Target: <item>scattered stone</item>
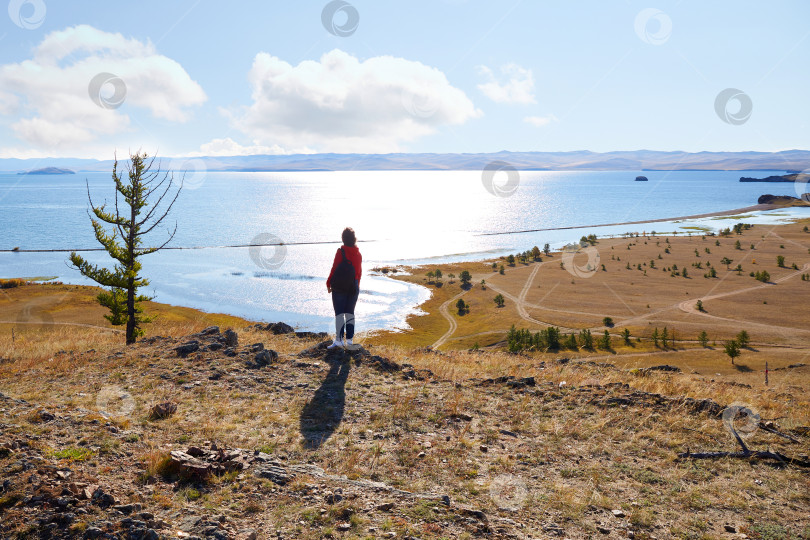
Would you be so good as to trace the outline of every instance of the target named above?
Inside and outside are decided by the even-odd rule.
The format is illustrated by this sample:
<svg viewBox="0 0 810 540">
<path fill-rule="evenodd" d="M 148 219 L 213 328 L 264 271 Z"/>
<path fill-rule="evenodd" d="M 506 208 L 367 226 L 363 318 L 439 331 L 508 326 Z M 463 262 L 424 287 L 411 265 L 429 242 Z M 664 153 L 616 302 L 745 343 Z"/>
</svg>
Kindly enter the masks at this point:
<svg viewBox="0 0 810 540">
<path fill-rule="evenodd" d="M 485 522 L 489 520 L 486 515 L 483 511 L 475 509 L 468 507 L 458 506 L 458 512 L 462 515 L 471 517 L 479 521 Z"/>
<path fill-rule="evenodd" d="M 735 533 L 737 532 L 736 527 L 735 527 L 731 525 L 728 524 L 724 525 L 724 530 L 727 532 L 731 533 Z"/>
<path fill-rule="evenodd" d="M 387 372 L 398 371 L 401 369 L 401 366 L 387 358 L 381 356 L 375 355 L 371 355 L 368 359 L 372 366 L 376 368 L 381 371 Z"/>
<path fill-rule="evenodd" d="M 378 511 L 389 511 L 393 509 L 396 503 L 392 502 L 386 502 L 376 505 L 375 508 Z"/>
<path fill-rule="evenodd" d="M 262 367 L 269 365 L 278 358 L 278 354 L 275 350 L 265 349 L 267 350 L 262 350 L 257 353 L 254 358 L 254 361 L 257 366 Z"/>
<path fill-rule="evenodd" d="M 213 342 L 208 345 L 207 346 L 207 350 L 211 351 L 215 351 L 219 350 L 223 348 L 222 344 L 218 342 Z"/>
<path fill-rule="evenodd" d="M 499 432 L 500 433 L 506 436 L 515 437 L 513 438 L 518 438 L 518 434 L 514 432 L 507 430 L 503 429 L 500 429 Z"/>
<path fill-rule="evenodd" d="M 167 418 L 175 413 L 177 409 L 177 405 L 175 403 L 168 401 L 156 404 L 151 408 L 150 415 L 150 419 L 160 419 Z"/>
<path fill-rule="evenodd" d="M 174 348 L 178 356 L 185 357 L 194 352 L 198 351 L 200 347 L 199 341 L 193 340 L 185 343 L 179 346 Z"/>
<path fill-rule="evenodd" d="M 238 333 L 231 329 L 229 329 L 224 332 L 225 346 L 229 348 L 233 348 L 238 346 Z"/>
<path fill-rule="evenodd" d="M 300 331 L 296 331 L 295 334 L 297 338 L 304 339 L 324 339 L 329 335 L 325 332 L 320 332 Z"/>
<path fill-rule="evenodd" d="M 130 503 L 132 504 L 120 505 L 114 506 L 113 508 L 127 515 L 128 515 L 134 512 L 140 512 L 142 509 L 142 505 L 138 503 Z"/>
<path fill-rule="evenodd" d="M 201 331 L 200 334 L 203 335 L 210 335 L 219 334 L 220 330 L 218 326 L 209 326 Z"/>
<path fill-rule="evenodd" d="M 92 493 L 91 500 L 102 508 L 111 506 L 115 504 L 116 500 L 114 496 L 110 494 L 105 492 L 100 486 Z"/>
<path fill-rule="evenodd" d="M 597 528 L 598 531 L 603 534 L 610 534 L 611 530 L 610 528 L 599 525 Z"/>
<path fill-rule="evenodd" d="M 250 458 L 247 452 L 237 449 L 227 451 L 212 444 L 209 450 L 191 446 L 186 453 L 180 450 L 171 451 L 170 456 L 172 464 L 188 476 L 195 478 L 205 479 L 212 474 L 218 474 L 246 469 L 249 465 Z"/>
<path fill-rule="evenodd" d="M 514 388 L 533 387 L 537 384 L 534 377 L 525 377 L 519 379 L 507 381 L 506 384 L 509 387 Z"/>
<path fill-rule="evenodd" d="M 260 477 L 269 479 L 279 485 L 286 485 L 294 476 L 278 464 L 272 464 L 270 465 L 261 467 L 256 471 L 256 475 Z"/>
<path fill-rule="evenodd" d="M 479 449 L 480 449 L 481 452 L 486 453 L 487 453 L 489 449 L 488 448 L 486 445 L 480 445 Z"/>
<path fill-rule="evenodd" d="M 341 522 L 336 525 L 337 530 L 342 532 L 349 531 L 351 528 L 351 524 L 346 522 Z"/>
<path fill-rule="evenodd" d="M 327 492 L 327 493 L 324 498 L 325 502 L 330 505 L 335 504 L 340 501 L 343 500 L 343 496 L 341 494 L 337 493 Z"/>
<path fill-rule="evenodd" d="M 620 509 L 613 509 L 612 512 L 613 516 L 617 518 L 623 518 L 625 517 L 625 513 Z"/>
<path fill-rule="evenodd" d="M 250 346 L 250 352 L 257 353 L 260 351 L 264 350 L 264 344 L 262 343 L 255 343 L 251 345 Z"/>
<path fill-rule="evenodd" d="M 83 538 L 88 539 L 95 539 L 101 537 L 105 532 L 101 529 L 96 527 L 89 527 L 85 530 Z"/>
<path fill-rule="evenodd" d="M 645 368 L 649 371 L 656 371 L 677 372 L 681 372 L 681 369 L 675 366 L 669 365 L 660 365 L 656 366 Z"/>
<path fill-rule="evenodd" d="M 276 335 L 292 333 L 294 332 L 294 328 L 291 326 L 283 322 L 278 322 L 274 323 L 270 323 L 262 329 L 271 332 Z"/>
</svg>

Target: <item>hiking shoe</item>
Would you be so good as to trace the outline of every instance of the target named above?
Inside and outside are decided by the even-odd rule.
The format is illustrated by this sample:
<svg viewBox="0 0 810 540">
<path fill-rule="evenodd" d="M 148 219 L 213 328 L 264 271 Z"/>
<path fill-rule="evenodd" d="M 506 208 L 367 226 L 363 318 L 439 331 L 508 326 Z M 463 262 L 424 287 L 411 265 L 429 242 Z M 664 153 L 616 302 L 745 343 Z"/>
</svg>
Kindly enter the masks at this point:
<svg viewBox="0 0 810 540">
<path fill-rule="evenodd" d="M 346 347 L 351 347 L 353 344 L 352 339 L 346 339 L 345 344 Z"/>
<path fill-rule="evenodd" d="M 337 339 L 335 339 L 331 345 L 327 346 L 327 349 L 332 349 L 340 347 L 342 348 L 344 346 L 342 341 Z"/>
</svg>

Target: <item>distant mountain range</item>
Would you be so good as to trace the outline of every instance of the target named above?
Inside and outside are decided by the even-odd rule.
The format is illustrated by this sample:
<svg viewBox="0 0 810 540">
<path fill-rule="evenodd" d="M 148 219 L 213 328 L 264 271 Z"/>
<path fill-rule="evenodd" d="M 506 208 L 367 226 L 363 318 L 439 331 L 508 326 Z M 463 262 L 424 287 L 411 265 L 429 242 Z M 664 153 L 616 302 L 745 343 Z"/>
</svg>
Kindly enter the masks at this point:
<svg viewBox="0 0 810 540">
<path fill-rule="evenodd" d="M 599 153 L 590 151 L 546 152 L 451 153 L 339 154 L 256 155 L 246 156 L 189 158 L 201 161 L 208 171 L 336 171 L 359 170 L 480 170 L 494 161 L 502 161 L 519 170 L 630 170 L 635 171 L 658 170 L 769 170 L 800 171 L 810 168 L 810 150 L 792 150 L 777 152 L 694 152 L 637 150 Z M 21 172 L 48 167 L 66 168 L 79 172 L 109 172 L 112 168 L 112 160 L 97 160 L 72 158 L 18 159 L 0 159 L 0 172 Z M 176 158 L 160 157 L 164 169 Z M 193 170 L 196 165 L 190 164 L 186 167 Z M 186 159 L 180 158 L 174 164 L 181 163 Z"/>
</svg>

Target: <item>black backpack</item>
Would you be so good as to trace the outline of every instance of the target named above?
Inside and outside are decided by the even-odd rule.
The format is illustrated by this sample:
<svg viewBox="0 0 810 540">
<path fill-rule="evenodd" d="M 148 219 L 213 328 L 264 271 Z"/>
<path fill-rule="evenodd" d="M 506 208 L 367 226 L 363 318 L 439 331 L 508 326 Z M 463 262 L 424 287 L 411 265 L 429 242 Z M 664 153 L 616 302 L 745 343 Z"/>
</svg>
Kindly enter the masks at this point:
<svg viewBox="0 0 810 540">
<path fill-rule="evenodd" d="M 332 289 L 338 292 L 351 293 L 356 292 L 355 270 L 352 264 L 346 257 L 344 249 L 340 248 L 343 258 L 336 268 L 332 277 L 331 283 Z"/>
</svg>

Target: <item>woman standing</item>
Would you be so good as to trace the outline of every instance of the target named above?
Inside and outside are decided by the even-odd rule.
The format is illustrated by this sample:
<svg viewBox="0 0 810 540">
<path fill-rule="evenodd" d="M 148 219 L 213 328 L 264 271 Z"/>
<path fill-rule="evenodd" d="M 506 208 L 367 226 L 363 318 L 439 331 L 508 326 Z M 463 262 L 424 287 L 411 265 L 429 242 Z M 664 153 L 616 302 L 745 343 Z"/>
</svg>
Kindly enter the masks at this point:
<svg viewBox="0 0 810 540">
<path fill-rule="evenodd" d="M 355 329 L 354 318 L 354 312 L 359 293 L 359 283 L 361 276 L 362 255 L 356 245 L 356 236 L 352 228 L 348 227 L 343 230 L 342 235 L 343 246 L 337 250 L 329 277 L 326 283 L 327 289 L 332 295 L 332 302 L 336 317 L 335 321 L 336 333 L 334 341 L 328 348 L 343 347 L 351 347 Z"/>
</svg>

